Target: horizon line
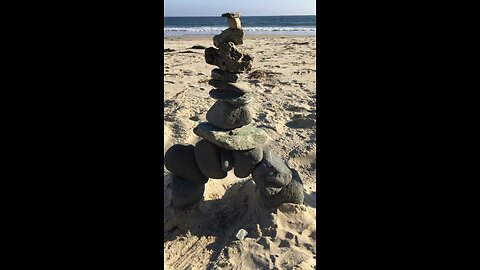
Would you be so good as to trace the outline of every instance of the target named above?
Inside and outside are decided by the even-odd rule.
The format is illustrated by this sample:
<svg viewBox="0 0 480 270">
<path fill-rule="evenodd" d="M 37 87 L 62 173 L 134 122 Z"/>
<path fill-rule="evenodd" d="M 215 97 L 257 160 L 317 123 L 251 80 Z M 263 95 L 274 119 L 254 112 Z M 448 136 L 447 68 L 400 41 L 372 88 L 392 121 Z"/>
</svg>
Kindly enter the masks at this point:
<svg viewBox="0 0 480 270">
<path fill-rule="evenodd" d="M 246 17 L 266 17 L 283 16 L 316 16 L 316 14 L 301 14 L 297 15 L 253 15 L 243 16 L 243 15 L 239 18 Z M 164 14 L 164 17 L 221 17 L 221 15 L 185 15 L 177 16 L 179 15 L 173 16 L 165 16 Z"/>
</svg>

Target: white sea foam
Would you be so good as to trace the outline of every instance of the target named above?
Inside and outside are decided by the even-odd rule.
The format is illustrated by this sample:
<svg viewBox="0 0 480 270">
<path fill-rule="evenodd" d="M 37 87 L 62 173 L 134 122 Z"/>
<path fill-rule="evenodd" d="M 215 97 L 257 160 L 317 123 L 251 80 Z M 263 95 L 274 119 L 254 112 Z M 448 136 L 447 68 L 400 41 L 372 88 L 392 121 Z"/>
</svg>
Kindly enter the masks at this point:
<svg viewBox="0 0 480 270">
<path fill-rule="evenodd" d="M 315 35 L 316 31 L 316 27 L 243 27 L 242 29 L 247 33 L 258 34 L 262 34 L 269 33 L 274 34 L 278 33 L 287 34 L 302 34 Z M 226 29 L 224 27 L 164 27 L 164 35 L 172 35 L 195 34 L 217 34 Z"/>
</svg>

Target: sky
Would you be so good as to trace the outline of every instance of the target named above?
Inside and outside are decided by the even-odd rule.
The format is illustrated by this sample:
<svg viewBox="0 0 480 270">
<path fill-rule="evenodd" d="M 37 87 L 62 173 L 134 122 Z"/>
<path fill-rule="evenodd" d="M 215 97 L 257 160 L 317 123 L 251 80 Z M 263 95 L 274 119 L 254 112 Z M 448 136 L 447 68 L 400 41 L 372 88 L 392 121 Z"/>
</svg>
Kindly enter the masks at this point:
<svg viewBox="0 0 480 270">
<path fill-rule="evenodd" d="M 263 16 L 286 15 L 316 15 L 316 0 L 164 0 L 164 16 L 219 16 L 226 12 L 240 12 L 242 16 Z"/>
</svg>

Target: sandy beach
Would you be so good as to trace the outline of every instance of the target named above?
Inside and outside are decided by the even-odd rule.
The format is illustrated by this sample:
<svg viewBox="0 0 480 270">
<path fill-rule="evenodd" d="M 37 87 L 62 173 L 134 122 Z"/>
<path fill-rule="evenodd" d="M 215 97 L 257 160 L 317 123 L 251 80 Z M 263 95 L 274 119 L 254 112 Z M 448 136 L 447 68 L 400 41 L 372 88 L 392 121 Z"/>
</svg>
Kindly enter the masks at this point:
<svg viewBox="0 0 480 270">
<path fill-rule="evenodd" d="M 164 242 L 165 268 L 174 270 L 187 269 L 315 269 L 316 248 L 316 39 L 310 36 L 246 35 L 243 45 L 237 47 L 242 51 L 254 57 L 253 67 L 245 79 L 254 91 L 253 101 L 249 104 L 256 126 L 267 133 L 268 139 L 265 145 L 280 155 L 290 167 L 298 171 L 304 183 L 305 193 L 305 205 L 285 204 L 278 209 L 270 210 L 257 206 L 258 192 L 251 178 L 238 179 L 231 171 L 226 179 L 218 180 L 210 179 L 206 185 L 204 199 L 196 205 L 180 210 L 169 207 L 169 172 L 164 168 L 164 182 L 165 196 L 164 200 L 165 216 Z M 193 128 L 205 119 L 206 112 L 216 102 L 207 94 L 212 88 L 208 83 L 213 66 L 206 63 L 204 57 L 204 48 L 213 46 L 212 36 L 186 36 L 164 38 L 164 128 L 165 132 L 164 153 L 172 144 L 185 143 L 195 144 L 199 139 L 193 132 Z M 240 228 L 249 232 L 245 240 L 239 240 L 234 237 Z"/>
</svg>

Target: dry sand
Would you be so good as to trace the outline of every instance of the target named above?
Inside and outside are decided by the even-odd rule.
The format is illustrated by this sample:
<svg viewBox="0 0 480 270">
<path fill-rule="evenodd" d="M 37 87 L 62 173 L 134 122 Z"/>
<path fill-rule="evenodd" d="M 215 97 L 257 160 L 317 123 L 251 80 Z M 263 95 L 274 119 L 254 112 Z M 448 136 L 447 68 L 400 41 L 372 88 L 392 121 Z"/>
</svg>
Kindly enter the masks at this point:
<svg viewBox="0 0 480 270">
<path fill-rule="evenodd" d="M 194 206 L 180 210 L 169 207 L 169 172 L 164 168 L 165 210 L 164 251 L 165 269 L 315 269 L 316 247 L 316 44 L 315 37 L 245 36 L 244 45 L 239 46 L 239 50 L 254 56 L 253 69 L 249 73 L 255 75 L 246 79 L 255 91 L 254 100 L 249 104 L 256 126 L 265 130 L 269 137 L 266 145 L 282 156 L 289 166 L 299 172 L 305 185 L 306 198 L 305 205 L 286 204 L 275 210 L 264 209 L 258 201 L 258 192 L 251 178 L 238 179 L 231 172 L 225 180 L 208 180 L 203 201 Z M 205 120 L 205 114 L 215 101 L 207 93 L 213 88 L 207 84 L 214 66 L 204 63 L 204 49 L 191 49 L 195 45 L 212 47 L 212 36 L 174 37 L 164 39 L 164 48 L 176 50 L 172 52 L 164 52 L 164 128 L 165 132 L 164 153 L 173 143 L 196 143 L 199 139 L 192 131 L 197 124 Z M 236 240 L 235 235 L 241 227 L 249 233 L 244 240 Z"/>
</svg>

